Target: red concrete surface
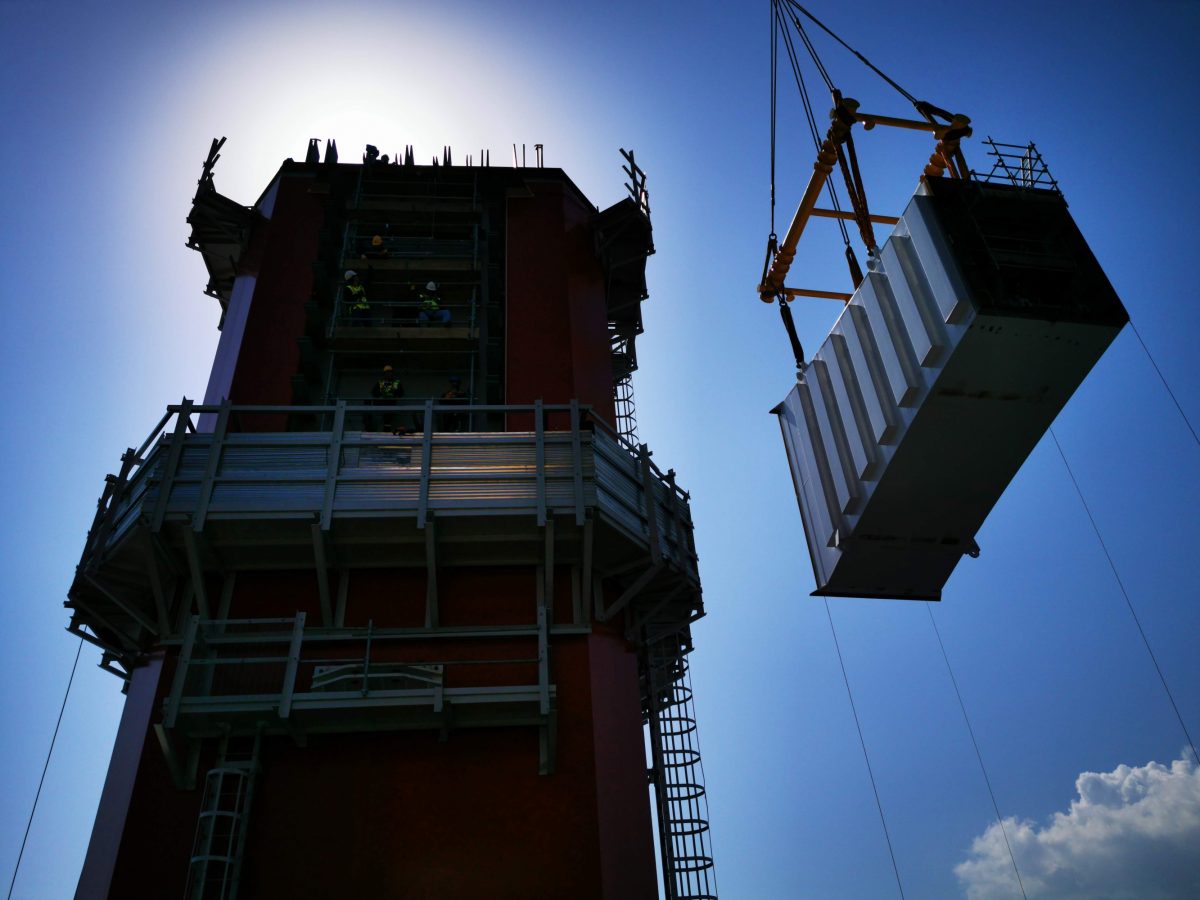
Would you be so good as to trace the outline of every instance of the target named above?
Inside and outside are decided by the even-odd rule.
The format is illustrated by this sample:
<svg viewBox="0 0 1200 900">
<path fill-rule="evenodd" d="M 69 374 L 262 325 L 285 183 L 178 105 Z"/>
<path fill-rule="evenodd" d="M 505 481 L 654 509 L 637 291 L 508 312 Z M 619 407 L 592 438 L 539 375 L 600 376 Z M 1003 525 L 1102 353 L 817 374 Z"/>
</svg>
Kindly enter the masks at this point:
<svg viewBox="0 0 1200 900">
<path fill-rule="evenodd" d="M 603 272 L 594 252 L 594 235 L 589 223 L 595 212 L 559 181 L 531 182 L 532 197 L 509 197 L 507 220 L 506 403 L 514 404 L 532 403 L 540 398 L 547 403 L 566 403 L 573 399 L 592 406 L 595 414 L 611 426 L 614 422 L 613 388 L 609 341 L 607 335 Z M 524 430 L 532 427 L 532 416 L 510 416 L 509 429 Z M 560 422 L 551 422 L 549 427 L 567 427 L 564 416 Z"/>
<path fill-rule="evenodd" d="M 551 638 L 550 677 L 557 690 L 555 773 L 539 775 L 539 730 L 531 726 L 265 738 L 239 894 L 242 898 L 657 898 L 657 891 L 636 656 L 618 630 L 597 624 L 591 633 Z M 506 403 L 587 403 L 610 425 L 614 419 L 603 275 L 595 256 L 590 220 L 596 212 L 560 181 L 531 175 L 532 197 L 510 196 L 507 213 Z M 290 404 L 317 245 L 325 198 L 308 192 L 311 180 L 288 175 L 281 183 L 272 220 L 256 238 L 257 282 L 229 398 L 233 404 Z M 173 786 L 152 730 L 146 736 L 109 896 L 123 900 L 182 895 L 206 770 L 214 761 L 217 741 L 205 741 L 196 791 Z M 437 569 L 441 626 L 535 625 L 538 570 L 529 565 Z M 344 622 L 348 627 L 413 628 L 424 625 L 427 574 L 421 569 L 355 569 L 351 575 Z M 310 628 L 322 622 L 316 576 L 307 572 L 239 572 L 229 616 L 283 618 L 305 610 Z M 380 641 L 372 658 L 415 661 L 535 658 L 537 637 Z M 447 668 L 447 684 L 527 684 L 536 680 L 536 662 Z M 554 622 L 567 625 L 572 617 L 571 568 L 558 567 L 551 607 Z M 284 430 L 283 416 L 261 416 L 237 426 L 245 430 Z M 161 700 L 171 685 L 170 649 L 151 721 L 161 721 Z M 215 576 L 207 584 L 210 606 L 217 604 L 221 585 Z M 513 416 L 509 428 L 531 429 L 532 418 Z M 337 578 L 330 578 L 330 596 L 337 602 Z"/>
</svg>

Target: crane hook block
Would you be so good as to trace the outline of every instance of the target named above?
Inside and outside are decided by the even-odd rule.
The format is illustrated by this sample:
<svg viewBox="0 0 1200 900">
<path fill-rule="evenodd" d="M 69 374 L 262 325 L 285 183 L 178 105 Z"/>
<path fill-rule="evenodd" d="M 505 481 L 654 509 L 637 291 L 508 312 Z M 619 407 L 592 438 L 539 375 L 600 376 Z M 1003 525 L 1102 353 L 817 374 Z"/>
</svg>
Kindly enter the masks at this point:
<svg viewBox="0 0 1200 900">
<path fill-rule="evenodd" d="M 1083 239 L 1058 191 L 957 179 L 925 179 L 817 354 L 775 413 L 781 426 L 819 595 L 937 600 L 962 555 L 979 555 L 975 535 L 1004 490 L 1068 400 L 1128 320 L 1127 312 Z"/>
</svg>

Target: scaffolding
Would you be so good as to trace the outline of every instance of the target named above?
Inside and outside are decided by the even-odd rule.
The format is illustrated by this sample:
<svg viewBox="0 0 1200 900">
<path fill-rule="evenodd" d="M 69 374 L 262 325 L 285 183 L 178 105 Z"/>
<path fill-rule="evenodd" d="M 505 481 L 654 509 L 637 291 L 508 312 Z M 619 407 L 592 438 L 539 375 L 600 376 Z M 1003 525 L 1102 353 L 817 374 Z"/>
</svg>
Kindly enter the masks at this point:
<svg viewBox="0 0 1200 900">
<path fill-rule="evenodd" d="M 986 155 L 992 159 L 992 169 L 986 173 L 971 172 L 974 179 L 986 183 L 1004 183 L 1023 188 L 1033 188 L 1051 191 L 1061 196 L 1062 192 L 1057 181 L 1051 175 L 1047 165 L 1033 142 L 1022 145 L 997 142 L 989 136 L 982 143 L 989 148 Z"/>
</svg>

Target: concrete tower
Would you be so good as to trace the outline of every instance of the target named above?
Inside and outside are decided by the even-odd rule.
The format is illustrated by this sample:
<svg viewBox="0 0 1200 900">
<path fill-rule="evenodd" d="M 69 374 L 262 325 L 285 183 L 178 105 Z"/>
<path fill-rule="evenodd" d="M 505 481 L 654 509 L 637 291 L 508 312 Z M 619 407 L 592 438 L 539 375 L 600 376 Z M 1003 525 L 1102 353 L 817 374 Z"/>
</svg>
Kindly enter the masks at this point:
<svg viewBox="0 0 1200 900">
<path fill-rule="evenodd" d="M 704 614 L 687 496 L 637 442 L 629 386 L 652 239 L 644 175 L 627 153 L 630 196 L 600 212 L 560 169 L 533 166 L 453 165 L 448 150 L 435 166 L 383 158 L 370 146 L 361 163 L 338 163 L 336 146 L 313 143 L 304 162 L 287 161 L 251 207 L 221 196 L 214 187 L 215 141 L 188 218 L 221 311 L 221 336 L 204 402 L 174 405 L 107 481 L 70 594 L 71 630 L 103 648 L 103 665 L 125 680 L 128 696 L 78 894 L 85 898 L 655 897 L 661 877 L 668 897 L 715 896 L 687 667 L 691 623 Z"/>
</svg>

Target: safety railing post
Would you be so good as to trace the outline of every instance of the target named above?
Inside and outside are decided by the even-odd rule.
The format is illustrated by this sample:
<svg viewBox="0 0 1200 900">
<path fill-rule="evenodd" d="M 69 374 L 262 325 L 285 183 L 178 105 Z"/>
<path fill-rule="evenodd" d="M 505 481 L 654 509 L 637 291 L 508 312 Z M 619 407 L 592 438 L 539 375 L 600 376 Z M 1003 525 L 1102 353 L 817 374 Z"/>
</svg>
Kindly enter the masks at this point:
<svg viewBox="0 0 1200 900">
<path fill-rule="evenodd" d="M 537 522 L 538 526 L 544 526 L 546 522 L 545 452 L 544 441 L 544 402 L 539 398 L 535 403 L 535 478 L 536 484 Z"/>
<path fill-rule="evenodd" d="M 289 718 L 291 709 L 301 650 L 306 613 L 298 612 L 295 618 L 292 635 L 289 646 L 285 672 L 283 680 L 279 710 L 279 718 Z"/>
<path fill-rule="evenodd" d="M 585 520 L 585 513 L 583 487 L 583 474 L 582 443 L 580 431 L 580 410 L 578 400 L 573 398 L 570 402 L 570 420 L 573 476 L 574 484 L 575 521 L 577 526 L 582 527 Z"/>
<path fill-rule="evenodd" d="M 642 479 L 642 491 L 648 534 L 648 538 L 651 561 L 657 565 L 661 560 L 660 530 L 658 516 L 658 505 L 655 495 L 655 480 L 651 469 L 650 452 L 647 444 L 640 444 L 638 452 Z"/>
<path fill-rule="evenodd" d="M 361 695 L 366 696 L 369 692 L 369 681 L 372 643 L 373 625 L 373 619 L 368 621 L 365 649 L 364 654 L 362 679 L 361 688 Z"/>
<path fill-rule="evenodd" d="M 151 530 L 156 532 L 160 530 L 166 513 L 175 476 L 183 450 L 183 446 L 189 425 L 193 402 L 185 397 L 178 408 L 176 426 L 172 433 L 170 449 L 164 462 L 159 485 L 159 494 L 151 520 Z"/>
<path fill-rule="evenodd" d="M 173 728 L 177 720 L 191 660 L 193 654 L 200 621 L 199 616 L 193 615 L 189 619 L 184 631 L 183 642 L 175 672 L 171 690 L 164 716 L 164 728 Z"/>
<path fill-rule="evenodd" d="M 226 398 L 221 404 L 211 439 L 211 443 L 196 509 L 193 516 L 193 530 L 198 533 L 203 532 L 211 499 L 219 469 L 230 413 L 230 403 Z"/>
<path fill-rule="evenodd" d="M 431 458 L 433 426 L 433 401 L 428 399 L 425 403 L 422 448 L 421 470 L 417 516 L 417 527 L 422 530 L 426 525 L 428 510 L 429 489 L 431 474 Z"/>
<path fill-rule="evenodd" d="M 320 520 L 320 526 L 323 531 L 330 530 L 333 509 L 341 463 L 342 448 L 346 411 L 346 401 L 340 398 L 337 402 L 330 438 L 324 496 Z"/>
</svg>

